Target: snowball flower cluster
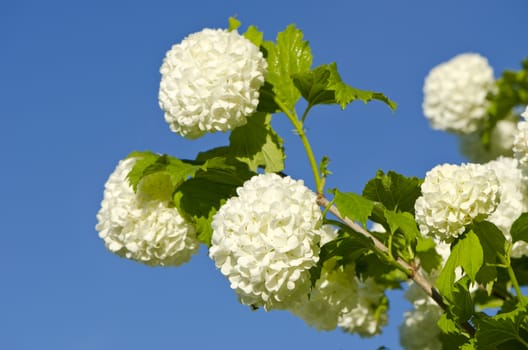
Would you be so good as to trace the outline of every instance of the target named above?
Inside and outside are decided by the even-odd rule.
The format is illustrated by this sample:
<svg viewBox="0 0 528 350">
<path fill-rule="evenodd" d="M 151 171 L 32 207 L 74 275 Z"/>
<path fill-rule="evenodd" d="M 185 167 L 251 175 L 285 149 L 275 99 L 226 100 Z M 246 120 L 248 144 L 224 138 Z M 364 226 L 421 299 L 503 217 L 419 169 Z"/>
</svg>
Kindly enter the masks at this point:
<svg viewBox="0 0 528 350">
<path fill-rule="evenodd" d="M 370 337 L 380 333 L 383 326 L 387 324 L 388 320 L 387 311 L 387 305 L 383 287 L 379 285 L 371 278 L 367 278 L 364 282 L 358 280 L 357 298 L 355 305 L 342 314 L 339 319 L 338 324 L 344 331 L 351 333 L 356 333 L 363 337 Z"/>
<path fill-rule="evenodd" d="M 255 176 L 237 189 L 237 196 L 231 198 L 221 207 L 212 220 L 213 235 L 209 254 L 222 273 L 227 277 L 242 303 L 256 307 L 263 306 L 266 310 L 275 309 L 293 309 L 293 304 L 309 293 L 310 283 L 309 269 L 318 262 L 320 248 L 319 244 L 323 229 L 321 228 L 322 214 L 316 202 L 316 195 L 305 186 L 302 180 L 295 181 L 289 177 L 282 177 L 269 173 Z"/>
<path fill-rule="evenodd" d="M 148 265 L 175 266 L 185 263 L 198 251 L 199 245 L 194 227 L 185 221 L 176 208 L 168 207 L 167 203 L 159 201 L 149 201 L 141 200 L 128 183 L 127 176 L 136 162 L 136 158 L 129 158 L 119 162 L 115 170 L 108 179 L 105 185 L 104 197 L 101 203 L 101 207 L 97 215 L 96 229 L 110 251 L 120 256 L 138 261 Z"/>
<path fill-rule="evenodd" d="M 259 99 L 259 90 L 265 79 L 267 63 L 258 47 L 235 31 L 205 29 L 187 37 L 180 43 L 173 46 L 167 53 L 160 70 L 162 76 L 158 98 L 159 104 L 172 131 L 191 139 L 197 138 L 208 132 L 226 131 L 245 124 L 246 118 L 256 110 Z"/>
<path fill-rule="evenodd" d="M 528 173 L 528 105 L 525 111 L 520 115 L 525 119 L 517 124 L 517 130 L 514 139 L 514 144 L 513 149 L 515 157 L 519 162 L 519 166 L 523 169 L 525 173 Z"/>
<path fill-rule="evenodd" d="M 445 164 L 437 166 L 428 172 L 421 187 L 422 194 L 415 203 L 416 220 L 422 234 L 431 236 L 442 241 L 449 242 L 464 232 L 466 226 L 474 220 L 483 220 L 497 208 L 500 196 L 500 185 L 494 170 L 479 164 L 467 164 L 457 165 Z"/>
<path fill-rule="evenodd" d="M 441 307 L 437 305 L 433 299 L 426 295 L 424 291 L 413 282 L 407 290 L 404 297 L 413 304 L 414 310 L 404 312 L 404 322 L 399 326 L 400 336 L 400 343 L 405 350 L 442 350 L 442 344 L 439 337 L 441 332 L 437 323 L 443 313 Z"/>
<path fill-rule="evenodd" d="M 482 144 L 480 132 L 471 133 L 471 134 L 460 135 L 460 143 L 459 145 L 460 151 L 466 158 L 472 162 L 476 162 L 481 163 L 490 161 L 502 156 L 509 157 L 513 156 L 513 148 L 514 138 L 517 131 L 517 121 L 510 119 L 504 119 L 497 122 L 490 135 L 490 142 L 489 147 L 486 147 Z"/>
<path fill-rule="evenodd" d="M 507 239 L 511 240 L 510 230 L 514 221 L 523 213 L 528 211 L 528 186 L 516 159 L 511 158 L 501 157 L 494 161 L 488 163 L 485 165 L 494 171 L 499 181 L 501 189 L 500 200 L 498 208 L 486 219 L 493 223 L 503 232 Z M 519 257 L 528 253 L 528 243 L 522 241 L 518 241 L 512 246 L 511 257 Z"/>
<path fill-rule="evenodd" d="M 486 59 L 478 54 L 467 53 L 459 55 L 446 62 L 434 67 L 426 77 L 423 90 L 424 92 L 423 111 L 433 128 L 460 134 L 465 134 L 477 131 L 481 126 L 483 121 L 487 116 L 486 112 L 488 107 L 487 96 L 494 89 L 494 82 L 493 71 Z"/>
<path fill-rule="evenodd" d="M 358 298 L 358 283 L 354 265 L 350 265 L 335 267 L 335 258 L 324 263 L 320 276 L 312 290 L 304 302 L 298 304 L 291 312 L 304 320 L 307 324 L 319 330 L 331 331 L 337 327 L 338 323 L 347 312 L 356 306 Z"/>
</svg>

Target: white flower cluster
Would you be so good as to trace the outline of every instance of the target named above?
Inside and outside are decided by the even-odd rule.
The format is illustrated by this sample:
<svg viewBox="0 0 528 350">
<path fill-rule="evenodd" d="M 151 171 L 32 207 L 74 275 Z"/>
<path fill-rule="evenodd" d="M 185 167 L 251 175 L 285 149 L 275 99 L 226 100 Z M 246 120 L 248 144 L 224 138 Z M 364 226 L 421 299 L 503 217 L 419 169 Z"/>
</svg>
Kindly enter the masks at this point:
<svg viewBox="0 0 528 350">
<path fill-rule="evenodd" d="M 296 181 L 287 176 L 283 178 L 275 174 L 262 174 L 253 177 L 237 189 L 237 196 L 230 198 L 215 215 L 212 222 L 213 234 L 209 254 L 222 273 L 227 277 L 238 296 L 241 303 L 258 307 L 263 306 L 266 310 L 277 309 L 294 309 L 293 304 L 309 293 L 310 283 L 309 269 L 319 261 L 320 239 L 324 233 L 321 227 L 322 214 L 316 202 L 316 195 L 305 186 L 302 180 Z"/>
<path fill-rule="evenodd" d="M 454 165 L 446 164 L 437 166 L 428 172 L 421 187 L 422 194 L 415 203 L 416 220 L 422 234 L 432 236 L 442 241 L 449 242 L 464 232 L 466 226 L 474 220 L 483 220 L 495 210 L 499 202 L 500 194 L 500 184 L 493 170 L 483 165 L 471 164 Z"/>
<path fill-rule="evenodd" d="M 514 221 L 523 213 L 528 211 L 528 185 L 524 176 L 521 170 L 518 166 L 518 160 L 511 158 L 501 157 L 496 160 L 490 162 L 485 165 L 494 171 L 499 181 L 501 189 L 500 200 L 498 208 L 486 219 L 493 223 L 503 232 L 507 239 L 511 240 L 510 230 Z M 511 257 L 519 257 L 523 255 L 528 255 L 528 243 L 522 241 L 518 241 L 512 246 Z"/>
<path fill-rule="evenodd" d="M 235 31 L 205 29 L 187 37 L 180 43 L 173 46 L 167 53 L 160 70 L 162 75 L 159 93 L 159 104 L 172 131 L 191 139 L 197 138 L 208 132 L 225 131 L 246 124 L 246 118 L 256 110 L 259 99 L 259 90 L 265 79 L 267 63 L 258 47 Z"/>
<path fill-rule="evenodd" d="M 127 176 L 136 162 L 136 158 L 129 158 L 119 162 L 115 170 L 108 179 L 105 185 L 104 197 L 101 203 L 101 207 L 97 215 L 96 229 L 110 251 L 120 256 L 135 260 L 148 265 L 175 266 L 180 265 L 190 260 L 191 256 L 198 251 L 199 246 L 194 227 L 183 219 L 177 209 L 169 207 L 164 202 L 140 200 L 128 183 Z"/>
<path fill-rule="evenodd" d="M 524 172 L 528 175 L 528 105 L 525 111 L 520 115 L 525 119 L 517 124 L 517 131 L 514 138 L 514 144 L 513 149 L 515 157 L 519 160 L 519 165 Z"/>
<path fill-rule="evenodd" d="M 351 333 L 356 333 L 363 337 L 369 337 L 380 333 L 383 326 L 388 323 L 387 309 L 383 287 L 377 284 L 371 277 L 362 282 L 358 280 L 358 292 L 355 305 L 349 309 L 340 318 L 338 324 L 344 331 Z"/>
<path fill-rule="evenodd" d="M 459 134 L 466 134 L 474 132 L 480 128 L 483 121 L 487 116 L 488 103 L 485 97 L 494 89 L 494 82 L 493 71 L 486 59 L 478 54 L 467 53 L 459 55 L 446 62 L 434 67 L 426 77 L 423 90 L 424 94 L 423 111 L 433 128 Z"/>
<path fill-rule="evenodd" d="M 442 350 L 442 344 L 439 337 L 441 332 L 437 324 L 443 312 L 440 306 L 431 298 L 415 283 L 411 283 L 405 294 L 405 298 L 413 304 L 413 310 L 404 313 L 404 322 L 399 326 L 400 338 L 400 343 L 405 350 Z"/>
<path fill-rule="evenodd" d="M 499 121 L 491 131 L 489 147 L 482 145 L 480 132 L 471 133 L 471 134 L 460 135 L 459 140 L 459 147 L 460 151 L 466 158 L 472 162 L 484 163 L 495 159 L 501 156 L 509 157 L 513 156 L 513 148 L 514 138 L 517 131 L 517 121 L 510 119 L 504 119 Z"/>
<path fill-rule="evenodd" d="M 319 330 L 323 330 L 327 331 L 334 330 L 347 314 L 356 306 L 358 299 L 358 281 L 355 275 L 355 267 L 351 265 L 335 268 L 335 258 L 324 263 L 320 276 L 308 297 L 303 302 L 296 304 L 294 309 L 291 309 L 292 313 L 304 320 L 307 324 Z"/>
</svg>

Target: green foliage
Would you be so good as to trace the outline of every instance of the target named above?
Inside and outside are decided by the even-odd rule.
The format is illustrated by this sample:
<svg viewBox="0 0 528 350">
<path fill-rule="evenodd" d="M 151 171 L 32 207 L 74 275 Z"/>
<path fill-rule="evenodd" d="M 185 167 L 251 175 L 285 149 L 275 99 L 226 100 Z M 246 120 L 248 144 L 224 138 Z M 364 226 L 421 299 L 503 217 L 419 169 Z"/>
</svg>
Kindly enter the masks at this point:
<svg viewBox="0 0 528 350">
<path fill-rule="evenodd" d="M 386 175 L 383 171 L 378 170 L 376 177 L 368 181 L 363 190 L 363 196 L 369 199 L 383 204 L 388 210 L 405 211 L 414 214 L 414 204 L 416 200 L 421 194 L 421 180 L 415 177 L 408 178 L 393 171 L 389 171 Z"/>
<path fill-rule="evenodd" d="M 512 242 L 516 242 L 520 240 L 527 242 L 528 242 L 528 213 L 523 213 L 513 224 L 510 231 L 512 238 Z"/>
<path fill-rule="evenodd" d="M 248 118 L 247 124 L 233 130 L 230 136 L 230 145 L 227 154 L 248 165 L 249 169 L 256 172 L 260 166 L 268 172 L 279 172 L 283 170 L 285 157 L 283 146 L 283 140 L 275 133 L 270 124 L 271 118 L 270 114 L 256 113 Z"/>
<path fill-rule="evenodd" d="M 319 279 L 322 267 L 325 262 L 333 258 L 336 261 L 335 268 L 350 264 L 355 264 L 355 261 L 361 256 L 368 252 L 371 245 L 371 242 L 360 236 L 341 231 L 337 238 L 327 243 L 321 247 L 319 263 L 315 267 L 310 270 L 312 286 Z"/>
<path fill-rule="evenodd" d="M 478 342 L 478 349 L 490 349 L 499 345 L 503 344 L 505 349 L 517 349 L 528 348 L 528 313 L 525 307 L 520 307 L 508 313 L 502 313 L 492 317 L 484 316 L 476 320 L 477 327 L 476 338 Z M 499 349 L 503 349 L 502 345 Z"/>
<path fill-rule="evenodd" d="M 336 63 L 321 65 L 308 72 L 303 72 L 292 75 L 294 84 L 299 90 L 304 99 L 308 102 L 310 108 L 315 105 L 320 104 L 339 104 L 342 110 L 350 103 L 359 99 L 366 103 L 374 99 L 386 103 L 392 110 L 396 110 L 396 104 L 381 93 L 356 89 L 344 83 L 341 78 L 338 72 Z"/>
<path fill-rule="evenodd" d="M 343 217 L 347 217 L 351 220 L 360 222 L 364 226 L 365 226 L 374 206 L 374 202 L 354 193 L 349 192 L 345 193 L 340 192 L 336 189 L 337 190 L 333 190 L 336 205 L 340 212 Z"/>
<path fill-rule="evenodd" d="M 236 30 L 240 27 L 241 23 L 237 18 L 233 17 L 229 17 L 228 22 L 228 30 L 231 31 Z"/>
<path fill-rule="evenodd" d="M 312 54 L 308 42 L 303 40 L 303 33 L 293 25 L 289 25 L 283 32 L 278 33 L 276 44 L 267 40 L 261 44 L 266 52 L 268 65 L 267 81 L 273 88 L 273 92 L 275 96 L 287 109 L 292 110 L 294 106 L 300 97 L 300 93 L 293 83 L 292 75 L 309 71 L 312 63 Z"/>
<path fill-rule="evenodd" d="M 478 272 L 482 266 L 484 259 L 483 249 L 477 236 L 473 231 L 469 231 L 461 237 L 453 244 L 450 256 L 449 257 L 436 282 L 438 288 L 441 294 L 451 300 L 453 297 L 453 287 L 455 280 L 455 271 L 457 267 L 462 267 L 463 271 L 470 277 L 471 281 L 474 281 Z"/>
<path fill-rule="evenodd" d="M 179 186 L 174 194 L 174 202 L 176 206 L 181 212 L 186 214 L 196 226 L 198 233 L 198 239 L 209 247 L 212 235 L 211 219 L 224 202 L 231 197 L 236 195 L 236 189 L 255 174 L 249 170 L 245 164 L 229 158 L 213 158 L 205 162 L 203 168 L 196 172 L 193 178 L 189 179 Z"/>
<path fill-rule="evenodd" d="M 436 245 L 432 238 L 426 237 L 419 235 L 417 238 L 417 243 L 415 249 L 416 255 L 420 261 L 420 265 L 428 274 L 434 269 L 438 269 L 442 262 L 442 257 L 437 253 L 436 249 Z"/>
<path fill-rule="evenodd" d="M 490 141 L 492 128 L 501 120 L 506 119 L 512 115 L 515 107 L 525 107 L 528 103 L 528 58 L 525 58 L 522 63 L 522 68 L 518 71 L 507 70 L 503 72 L 501 77 L 496 81 L 496 92 L 492 93 L 487 97 L 490 102 L 488 109 L 489 117 L 484 125 L 481 138 L 484 145 L 488 145 Z"/>
</svg>

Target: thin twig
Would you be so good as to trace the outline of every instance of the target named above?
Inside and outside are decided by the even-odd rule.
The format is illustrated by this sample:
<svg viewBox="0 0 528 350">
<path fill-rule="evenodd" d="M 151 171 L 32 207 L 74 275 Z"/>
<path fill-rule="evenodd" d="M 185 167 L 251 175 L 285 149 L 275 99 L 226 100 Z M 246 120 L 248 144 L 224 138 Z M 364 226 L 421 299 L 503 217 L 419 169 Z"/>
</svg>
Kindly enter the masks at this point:
<svg viewBox="0 0 528 350">
<path fill-rule="evenodd" d="M 447 306 L 444 301 L 442 296 L 437 289 L 433 287 L 429 281 L 425 278 L 421 272 L 399 257 L 395 257 L 395 262 L 407 271 L 408 276 L 430 297 L 445 311 L 447 311 Z M 390 255 L 387 247 L 369 232 L 359 225 L 348 218 L 341 215 L 338 209 L 335 205 L 331 205 L 327 198 L 320 194 L 318 197 L 318 204 L 325 208 L 348 226 L 358 233 L 363 235 L 366 237 L 371 239 L 376 249 L 381 252 L 387 255 Z M 472 325 L 467 322 L 460 324 L 471 337 L 475 334 L 475 330 Z"/>
</svg>

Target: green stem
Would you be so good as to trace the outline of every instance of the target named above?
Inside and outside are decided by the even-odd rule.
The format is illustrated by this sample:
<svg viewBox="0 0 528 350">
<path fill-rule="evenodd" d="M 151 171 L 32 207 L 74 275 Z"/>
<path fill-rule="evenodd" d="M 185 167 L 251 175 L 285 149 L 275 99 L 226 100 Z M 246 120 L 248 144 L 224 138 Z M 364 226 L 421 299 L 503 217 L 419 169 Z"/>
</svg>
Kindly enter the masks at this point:
<svg viewBox="0 0 528 350">
<path fill-rule="evenodd" d="M 524 307 L 525 305 L 525 301 L 517 279 L 513 270 L 510 263 L 503 258 L 501 258 L 501 263 L 507 266 L 506 268 L 511 282 L 517 295 L 517 299 L 518 299 L 520 305 Z"/>
<path fill-rule="evenodd" d="M 318 170 L 318 166 L 309 142 L 307 138 L 303 128 L 303 124 L 298 118 L 295 112 L 290 111 L 279 99 L 275 98 L 275 103 L 277 104 L 293 125 L 302 142 L 306 152 L 311 168 L 314 178 L 317 194 L 321 194 L 323 190 L 321 178 Z M 303 118 L 305 118 L 307 112 L 306 110 Z"/>
<path fill-rule="evenodd" d="M 524 347 L 528 349 L 528 342 L 527 342 L 519 336 L 516 337 L 516 338 L 520 343 L 524 345 Z"/>
</svg>

